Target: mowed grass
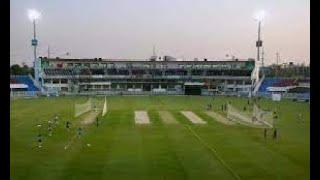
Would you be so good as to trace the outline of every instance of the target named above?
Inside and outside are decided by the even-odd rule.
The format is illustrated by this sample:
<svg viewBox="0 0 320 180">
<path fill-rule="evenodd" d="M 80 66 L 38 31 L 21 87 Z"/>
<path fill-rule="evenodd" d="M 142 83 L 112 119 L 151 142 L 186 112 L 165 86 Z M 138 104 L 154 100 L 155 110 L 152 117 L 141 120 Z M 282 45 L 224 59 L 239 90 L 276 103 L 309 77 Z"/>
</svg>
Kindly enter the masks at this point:
<svg viewBox="0 0 320 180">
<path fill-rule="evenodd" d="M 289 101 L 274 102 L 262 98 L 259 103 L 263 109 L 275 110 L 279 111 L 279 119 L 276 123 L 279 133 L 279 139 L 274 141 L 270 130 L 266 142 L 263 136 L 263 130 L 237 125 L 230 126 L 222 124 L 205 114 L 207 104 L 212 102 L 215 111 L 221 112 L 221 105 L 229 101 L 240 109 L 247 104 L 247 99 L 231 97 L 213 97 L 185 96 L 117 96 L 108 98 L 108 113 L 101 121 L 100 126 L 90 125 L 85 127 L 83 137 L 74 140 L 69 149 L 65 150 L 64 146 L 76 135 L 79 120 L 72 117 L 74 103 L 86 102 L 86 97 L 70 97 L 27 99 L 11 100 L 10 137 L 10 152 L 11 179 L 35 180 L 60 179 L 72 179 L 76 180 L 89 179 L 144 179 L 148 180 L 157 179 L 220 179 L 266 180 L 275 179 L 310 179 L 310 151 L 309 146 L 310 134 L 310 121 L 309 104 Z M 60 115 L 60 124 L 55 128 L 51 137 L 47 136 L 45 125 L 41 131 L 45 136 L 42 149 L 36 148 L 37 135 L 39 131 L 36 125 L 40 121 L 45 122 L 56 114 Z M 134 114 L 135 110 L 146 110 L 152 123 L 148 125 L 135 125 L 134 120 Z M 193 124 L 179 112 L 183 110 L 191 110 L 208 123 L 204 125 L 197 125 Z M 158 112 L 164 110 L 170 112 L 178 122 L 177 124 L 165 124 L 161 119 Z M 72 120 L 72 129 L 69 133 L 64 126 L 66 120 Z M 305 122 L 298 122 L 297 117 L 297 113 L 302 113 Z M 103 97 L 98 100 L 103 101 Z"/>
</svg>

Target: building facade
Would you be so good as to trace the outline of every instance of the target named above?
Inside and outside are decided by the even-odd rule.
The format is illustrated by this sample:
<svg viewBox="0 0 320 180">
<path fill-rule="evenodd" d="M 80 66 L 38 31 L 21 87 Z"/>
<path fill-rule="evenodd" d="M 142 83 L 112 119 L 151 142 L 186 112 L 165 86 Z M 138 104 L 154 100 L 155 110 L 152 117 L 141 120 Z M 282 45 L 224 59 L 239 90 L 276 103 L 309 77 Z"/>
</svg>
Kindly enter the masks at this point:
<svg viewBox="0 0 320 180">
<path fill-rule="evenodd" d="M 35 64 L 35 77 L 37 82 L 41 87 L 43 92 L 53 90 L 62 93 L 102 92 L 114 91 L 123 92 L 171 92 L 179 94 L 198 94 L 215 93 L 236 92 L 249 93 L 252 89 L 252 74 L 255 67 L 255 60 L 213 61 L 204 60 L 190 61 L 180 61 L 173 58 L 163 58 L 159 61 L 158 58 L 142 60 L 114 59 L 65 59 L 40 57 Z"/>
</svg>

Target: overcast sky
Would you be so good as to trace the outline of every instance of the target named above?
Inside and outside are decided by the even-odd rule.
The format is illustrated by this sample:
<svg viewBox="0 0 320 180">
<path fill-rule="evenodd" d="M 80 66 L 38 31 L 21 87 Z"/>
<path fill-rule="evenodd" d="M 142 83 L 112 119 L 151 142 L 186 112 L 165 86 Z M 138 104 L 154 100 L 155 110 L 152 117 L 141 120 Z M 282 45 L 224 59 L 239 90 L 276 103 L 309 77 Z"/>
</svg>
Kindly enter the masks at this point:
<svg viewBox="0 0 320 180">
<path fill-rule="evenodd" d="M 239 58 L 256 58 L 255 42 L 257 38 L 257 23 L 253 18 L 253 14 L 262 8 L 268 13 L 262 28 L 262 38 L 264 42 L 265 60 L 268 64 L 276 62 L 276 52 L 279 51 L 282 61 L 309 62 L 310 54 L 310 0 L 180 0 L 46 0 L 11 0 L 10 19 L 10 40 L 11 64 L 25 62 L 32 65 L 33 53 L 31 45 L 32 31 L 32 24 L 27 16 L 27 9 L 38 9 L 42 14 L 41 18 L 37 23 L 37 28 L 39 44 L 39 56 L 47 56 L 47 49 L 49 44 L 52 57 L 61 56 L 67 52 L 72 53 L 70 57 L 83 58 L 93 58 L 97 57 L 108 58 L 147 58 L 152 55 L 152 46 L 155 45 L 157 54 L 188 58 L 225 58 L 226 54 L 231 54 Z"/>
</svg>

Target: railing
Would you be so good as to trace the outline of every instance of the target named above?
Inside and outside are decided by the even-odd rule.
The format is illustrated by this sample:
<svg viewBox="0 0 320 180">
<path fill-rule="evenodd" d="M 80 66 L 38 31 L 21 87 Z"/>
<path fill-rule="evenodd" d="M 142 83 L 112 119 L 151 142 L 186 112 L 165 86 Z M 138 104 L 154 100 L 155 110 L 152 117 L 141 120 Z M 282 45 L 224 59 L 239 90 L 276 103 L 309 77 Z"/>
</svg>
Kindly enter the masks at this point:
<svg viewBox="0 0 320 180">
<path fill-rule="evenodd" d="M 41 89 L 41 87 L 40 87 L 38 82 L 33 78 L 31 74 L 28 74 L 29 77 L 32 81 L 35 87 L 38 87 L 36 88 Z"/>
<path fill-rule="evenodd" d="M 282 98 L 286 99 L 290 99 L 305 100 L 310 100 L 310 93 L 281 93 Z M 261 97 L 265 97 L 270 98 L 272 97 L 272 93 L 270 92 L 258 92 L 257 95 Z"/>
<path fill-rule="evenodd" d="M 84 96 L 91 95 L 103 95 L 107 96 L 120 95 L 184 95 L 184 91 L 169 91 L 161 92 L 143 91 L 96 91 L 90 92 L 91 91 L 87 92 L 82 92 L 76 93 L 64 92 L 59 95 L 86 95 Z"/>
<path fill-rule="evenodd" d="M 67 75 L 46 75 L 42 76 L 45 78 L 60 79 L 65 79 L 63 78 L 72 79 L 88 78 L 97 79 L 144 79 L 172 79 L 177 80 L 175 79 L 182 80 L 193 79 L 197 80 L 206 79 L 213 79 L 226 80 L 224 79 L 233 80 L 250 80 L 250 76 L 228 76 L 224 75 L 218 76 L 193 76 L 167 75 L 154 76 L 130 75 L 73 75 L 75 76 Z"/>
<path fill-rule="evenodd" d="M 11 91 L 10 94 L 11 97 L 37 97 L 35 96 L 39 95 L 39 91 Z"/>
<path fill-rule="evenodd" d="M 254 89 L 253 94 L 255 94 L 259 91 L 260 87 L 262 84 L 265 78 L 265 76 L 264 74 L 258 83 L 257 83 Z"/>
<path fill-rule="evenodd" d="M 283 98 L 291 99 L 295 99 L 308 100 L 310 99 L 310 93 L 285 93 L 284 95 L 283 93 Z"/>
</svg>

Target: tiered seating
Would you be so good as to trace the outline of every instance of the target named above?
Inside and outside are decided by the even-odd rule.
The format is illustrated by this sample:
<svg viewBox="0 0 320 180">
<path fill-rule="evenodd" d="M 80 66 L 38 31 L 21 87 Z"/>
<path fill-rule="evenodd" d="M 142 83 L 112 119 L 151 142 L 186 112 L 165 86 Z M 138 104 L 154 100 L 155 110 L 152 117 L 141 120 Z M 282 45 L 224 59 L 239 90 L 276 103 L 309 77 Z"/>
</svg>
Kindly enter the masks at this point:
<svg viewBox="0 0 320 180">
<path fill-rule="evenodd" d="M 187 75 L 187 71 L 182 69 L 170 69 L 165 71 L 165 75 L 170 75 L 168 76 L 173 75 L 183 76 Z"/>
<path fill-rule="evenodd" d="M 10 79 L 10 84 L 20 84 L 15 80 L 17 79 L 11 78 Z"/>
<path fill-rule="evenodd" d="M 48 75 L 57 75 L 70 76 L 74 74 L 72 70 L 70 69 L 44 69 L 45 74 Z"/>
<path fill-rule="evenodd" d="M 282 79 L 284 80 L 280 80 L 280 81 L 273 84 L 274 87 L 281 87 L 294 86 L 298 84 L 294 81 L 296 80 L 288 79 Z"/>
<path fill-rule="evenodd" d="M 297 85 L 297 82 L 293 79 L 287 79 L 271 78 L 265 78 L 261 85 L 259 89 L 259 92 L 267 92 L 267 88 L 270 87 L 282 87 L 293 86 Z"/>
<path fill-rule="evenodd" d="M 91 71 L 88 69 L 81 69 L 80 71 L 80 75 L 91 75 Z"/>
<path fill-rule="evenodd" d="M 280 80 L 276 78 L 265 78 L 261 85 L 259 89 L 259 92 L 267 92 L 267 88 L 273 86 L 274 86 L 274 84 L 279 82 Z"/>
<path fill-rule="evenodd" d="M 306 78 L 307 79 L 300 79 L 299 78 L 298 83 L 310 83 L 310 79 Z"/>
<path fill-rule="evenodd" d="M 154 76 L 161 76 L 162 75 L 162 71 L 158 69 L 154 69 L 150 70 L 150 73 Z"/>
<path fill-rule="evenodd" d="M 29 76 L 25 75 L 20 75 L 22 76 L 17 76 L 11 77 L 10 83 L 11 81 L 11 80 L 17 84 L 24 84 L 28 85 L 28 87 L 27 91 L 37 91 L 39 90 L 34 84 L 32 80 Z"/>
<path fill-rule="evenodd" d="M 124 69 L 119 69 L 117 74 L 120 75 L 129 75 L 129 71 Z"/>
<path fill-rule="evenodd" d="M 207 76 L 213 76 L 222 75 L 222 71 L 218 70 L 208 70 L 206 73 Z"/>
<path fill-rule="evenodd" d="M 138 69 L 140 70 L 136 69 L 133 69 L 135 70 L 132 70 L 132 75 L 144 75 L 145 74 L 145 70 L 140 69 L 142 70 Z"/>
<path fill-rule="evenodd" d="M 192 75 L 197 75 L 195 76 L 199 75 L 198 76 L 203 74 L 203 70 L 192 70 Z"/>
<path fill-rule="evenodd" d="M 208 70 L 206 73 L 207 76 L 250 76 L 252 72 L 253 71 L 247 70 Z"/>
<path fill-rule="evenodd" d="M 91 69 L 92 76 L 93 75 L 104 75 L 105 74 L 104 69 Z"/>
<path fill-rule="evenodd" d="M 117 70 L 115 69 L 107 69 L 107 74 L 110 75 L 117 75 Z"/>
</svg>

